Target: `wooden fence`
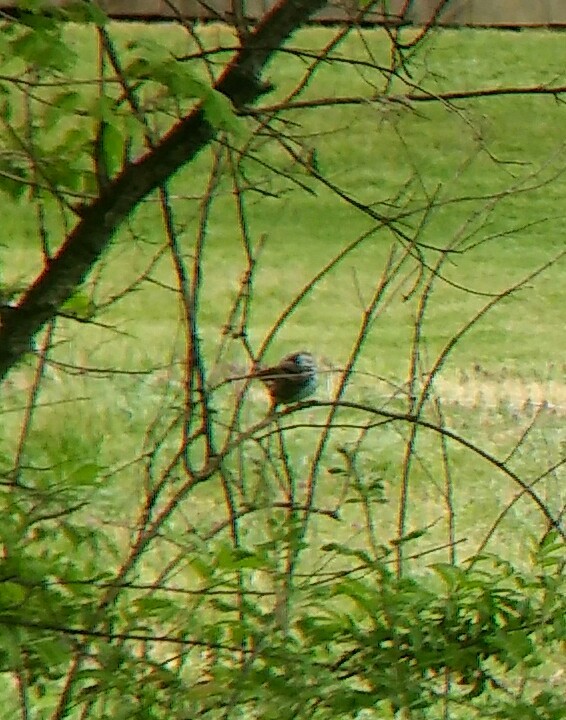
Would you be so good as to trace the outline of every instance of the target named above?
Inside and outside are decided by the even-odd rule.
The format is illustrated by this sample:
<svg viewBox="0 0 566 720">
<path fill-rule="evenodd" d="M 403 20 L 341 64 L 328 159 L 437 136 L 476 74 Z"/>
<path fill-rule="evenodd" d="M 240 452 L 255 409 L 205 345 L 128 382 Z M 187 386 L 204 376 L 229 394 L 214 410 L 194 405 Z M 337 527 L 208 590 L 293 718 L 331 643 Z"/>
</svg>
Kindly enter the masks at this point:
<svg viewBox="0 0 566 720">
<path fill-rule="evenodd" d="M 438 24 L 448 26 L 480 26 L 513 27 L 535 26 L 566 27 L 566 0 L 450 0 L 436 19 Z M 428 23 L 435 13 L 440 0 L 380 0 L 365 21 L 371 23 L 397 23 L 401 21 L 409 24 L 422 25 Z M 135 18 L 151 20 L 165 20 L 174 16 L 174 12 L 164 0 L 97 0 L 109 15 L 116 18 Z M 184 18 L 210 20 L 223 18 L 231 7 L 231 0 L 206 0 L 203 4 L 196 0 L 172 0 Z M 314 19 L 323 22 L 343 22 L 355 15 L 359 6 L 357 0 L 331 0 L 327 6 L 316 15 Z M 252 20 L 262 16 L 277 0 L 244 0 L 245 15 Z M 17 7 L 17 0 L 0 0 L 0 10 Z M 52 0 L 52 5 L 64 5 L 67 0 Z"/>
</svg>

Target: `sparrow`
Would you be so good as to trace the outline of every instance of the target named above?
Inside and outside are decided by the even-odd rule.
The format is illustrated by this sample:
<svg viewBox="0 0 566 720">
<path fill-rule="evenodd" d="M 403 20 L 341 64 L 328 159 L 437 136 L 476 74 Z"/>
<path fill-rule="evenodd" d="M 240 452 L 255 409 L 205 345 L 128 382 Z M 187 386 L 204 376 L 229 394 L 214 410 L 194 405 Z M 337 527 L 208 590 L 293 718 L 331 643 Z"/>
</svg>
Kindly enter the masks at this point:
<svg viewBox="0 0 566 720">
<path fill-rule="evenodd" d="M 280 404 L 288 405 L 302 400 L 310 396 L 317 390 L 317 371 L 315 362 L 312 354 L 306 351 L 299 351 L 285 356 L 277 365 L 265 368 L 261 368 L 253 371 L 250 377 L 260 379 L 267 387 L 271 400 L 273 410 Z"/>
</svg>

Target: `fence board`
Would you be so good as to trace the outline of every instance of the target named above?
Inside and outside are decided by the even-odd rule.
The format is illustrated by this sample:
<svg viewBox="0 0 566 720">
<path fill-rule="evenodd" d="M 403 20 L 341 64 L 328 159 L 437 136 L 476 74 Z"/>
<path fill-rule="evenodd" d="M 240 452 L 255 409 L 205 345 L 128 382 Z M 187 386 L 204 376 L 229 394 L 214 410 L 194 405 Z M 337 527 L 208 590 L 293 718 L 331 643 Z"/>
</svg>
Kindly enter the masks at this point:
<svg viewBox="0 0 566 720">
<path fill-rule="evenodd" d="M 566 26 L 566 0 L 451 0 L 437 18 L 438 25 L 453 26 L 490 26 L 499 27 L 544 26 Z M 99 0 L 99 4 L 113 18 L 146 18 L 150 20 L 173 18 L 175 14 L 164 0 Z M 199 19 L 208 20 L 222 18 L 231 8 L 231 0 L 207 0 L 205 7 L 196 0 L 176 0 L 175 4 L 182 16 L 188 19 Z M 324 22 L 344 22 L 358 13 L 358 0 L 333 0 L 314 18 Z M 375 10 L 368 14 L 366 21 L 375 23 L 390 22 L 399 22 L 403 10 L 407 5 L 406 0 L 390 0 L 376 3 Z M 402 21 L 418 25 L 429 23 L 440 0 L 412 0 Z M 268 8 L 274 4 L 276 0 L 246 0 L 245 5 L 247 17 L 253 20 L 261 17 Z M 0 0 L 0 10 L 8 10 L 17 7 L 17 0 Z M 53 6 L 63 6 L 67 0 L 50 0 Z"/>
</svg>

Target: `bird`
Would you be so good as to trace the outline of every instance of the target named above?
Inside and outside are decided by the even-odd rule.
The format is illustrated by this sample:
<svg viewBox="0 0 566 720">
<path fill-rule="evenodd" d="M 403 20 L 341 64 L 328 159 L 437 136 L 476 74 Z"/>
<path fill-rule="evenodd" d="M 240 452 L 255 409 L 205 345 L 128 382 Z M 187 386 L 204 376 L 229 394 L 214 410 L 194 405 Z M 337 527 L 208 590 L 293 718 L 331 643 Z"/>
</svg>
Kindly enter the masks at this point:
<svg viewBox="0 0 566 720">
<path fill-rule="evenodd" d="M 289 405 L 300 401 L 310 396 L 317 390 L 317 370 L 315 361 L 311 353 L 306 351 L 300 351 L 286 355 L 277 365 L 265 368 L 260 368 L 253 371 L 249 377 L 259 379 L 266 384 L 271 399 L 272 411 L 280 404 Z"/>
</svg>

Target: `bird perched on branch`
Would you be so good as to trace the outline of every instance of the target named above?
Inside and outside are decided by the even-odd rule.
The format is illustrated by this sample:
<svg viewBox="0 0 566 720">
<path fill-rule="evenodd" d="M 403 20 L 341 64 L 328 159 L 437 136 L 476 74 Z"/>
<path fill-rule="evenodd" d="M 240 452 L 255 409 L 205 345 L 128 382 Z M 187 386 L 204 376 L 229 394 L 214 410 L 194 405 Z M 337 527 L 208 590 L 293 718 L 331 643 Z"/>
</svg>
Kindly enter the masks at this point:
<svg viewBox="0 0 566 720">
<path fill-rule="evenodd" d="M 266 385 L 271 398 L 272 410 L 280 404 L 286 405 L 301 401 L 314 393 L 317 387 L 317 371 L 315 362 L 311 353 L 304 351 L 288 354 L 275 366 L 257 369 L 253 371 L 250 377 L 260 379 Z"/>
</svg>

